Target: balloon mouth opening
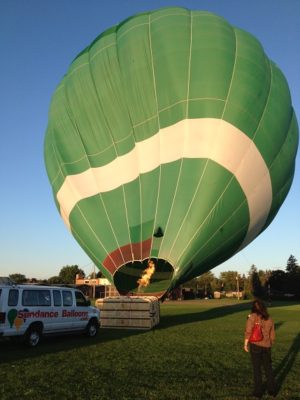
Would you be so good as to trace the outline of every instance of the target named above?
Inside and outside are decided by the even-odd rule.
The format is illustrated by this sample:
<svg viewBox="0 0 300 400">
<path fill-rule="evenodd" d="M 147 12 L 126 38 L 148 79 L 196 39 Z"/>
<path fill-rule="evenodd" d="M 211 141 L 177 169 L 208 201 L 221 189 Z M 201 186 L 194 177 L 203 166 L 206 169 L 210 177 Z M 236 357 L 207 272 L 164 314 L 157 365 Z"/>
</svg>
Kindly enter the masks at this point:
<svg viewBox="0 0 300 400">
<path fill-rule="evenodd" d="M 152 258 L 143 260 L 129 262 L 120 267 L 114 274 L 114 284 L 118 291 L 122 295 L 149 296 L 155 296 L 159 298 L 163 297 L 170 287 L 174 272 L 174 268 L 170 263 L 163 259 Z"/>
</svg>

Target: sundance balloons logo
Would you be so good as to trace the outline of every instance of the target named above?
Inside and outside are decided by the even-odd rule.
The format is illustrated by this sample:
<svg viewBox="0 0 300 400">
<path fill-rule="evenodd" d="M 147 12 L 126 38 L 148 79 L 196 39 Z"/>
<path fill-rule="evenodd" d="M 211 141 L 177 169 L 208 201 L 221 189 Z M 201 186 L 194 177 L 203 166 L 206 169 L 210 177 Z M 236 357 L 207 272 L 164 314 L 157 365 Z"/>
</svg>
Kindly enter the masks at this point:
<svg viewBox="0 0 300 400">
<path fill-rule="evenodd" d="M 10 324 L 10 328 L 12 328 L 14 326 L 16 328 L 17 332 L 24 323 L 25 322 L 24 319 L 19 317 L 18 315 L 18 311 L 15 309 L 11 309 L 8 313 L 8 320 Z"/>
</svg>

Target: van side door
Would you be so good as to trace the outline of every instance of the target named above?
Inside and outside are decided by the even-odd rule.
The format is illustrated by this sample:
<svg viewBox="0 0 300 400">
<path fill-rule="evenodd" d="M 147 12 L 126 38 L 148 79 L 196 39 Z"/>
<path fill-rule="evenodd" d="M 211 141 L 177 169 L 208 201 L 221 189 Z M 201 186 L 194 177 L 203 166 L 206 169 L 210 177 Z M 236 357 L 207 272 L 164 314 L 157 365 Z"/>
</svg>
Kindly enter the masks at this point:
<svg viewBox="0 0 300 400">
<path fill-rule="evenodd" d="M 84 330 L 88 322 L 89 316 L 89 309 L 90 311 L 89 303 L 84 296 L 82 292 L 81 292 L 77 290 L 73 293 L 75 293 L 75 300 L 76 304 L 74 312 L 74 328 L 77 330 Z"/>
<path fill-rule="evenodd" d="M 59 289 L 53 289 L 52 291 L 51 289 L 52 295 L 52 299 L 53 309 L 57 318 L 53 319 L 52 325 L 51 327 L 51 331 L 56 332 L 64 331 L 68 329 L 67 322 L 69 322 L 62 318 L 62 305 L 63 307 L 62 291 Z"/>
<path fill-rule="evenodd" d="M 64 331 L 70 331 L 74 330 L 74 324 L 75 320 L 74 311 L 75 306 L 74 291 L 70 289 L 64 288 L 66 289 L 62 289 L 62 315 L 61 313 L 62 318 L 62 322 L 64 327 Z"/>
</svg>

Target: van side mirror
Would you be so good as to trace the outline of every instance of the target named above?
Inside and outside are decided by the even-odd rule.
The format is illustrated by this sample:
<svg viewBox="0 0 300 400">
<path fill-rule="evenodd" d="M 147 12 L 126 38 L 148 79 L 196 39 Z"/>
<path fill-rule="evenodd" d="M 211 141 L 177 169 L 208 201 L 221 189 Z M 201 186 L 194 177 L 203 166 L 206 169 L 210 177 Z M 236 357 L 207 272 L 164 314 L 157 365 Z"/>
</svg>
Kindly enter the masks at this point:
<svg viewBox="0 0 300 400">
<path fill-rule="evenodd" d="M 86 305 L 89 306 L 91 305 L 91 302 L 88 298 L 86 301 Z"/>
</svg>

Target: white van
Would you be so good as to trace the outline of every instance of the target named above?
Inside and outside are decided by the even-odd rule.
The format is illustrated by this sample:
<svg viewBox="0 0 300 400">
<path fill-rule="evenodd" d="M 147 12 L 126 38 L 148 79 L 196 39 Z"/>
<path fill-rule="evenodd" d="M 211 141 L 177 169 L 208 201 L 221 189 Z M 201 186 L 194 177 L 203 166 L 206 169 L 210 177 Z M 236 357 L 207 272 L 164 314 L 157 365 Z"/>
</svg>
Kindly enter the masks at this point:
<svg viewBox="0 0 300 400">
<path fill-rule="evenodd" d="M 16 285 L 7 280 L 0 281 L 0 336 L 13 338 L 21 335 L 24 339 L 25 343 L 32 347 L 36 346 L 43 335 L 54 334 L 59 334 L 84 331 L 88 336 L 93 337 L 98 333 L 100 313 L 96 307 L 92 307 L 81 291 L 74 288 L 66 287 L 43 286 L 31 285 Z"/>
</svg>

